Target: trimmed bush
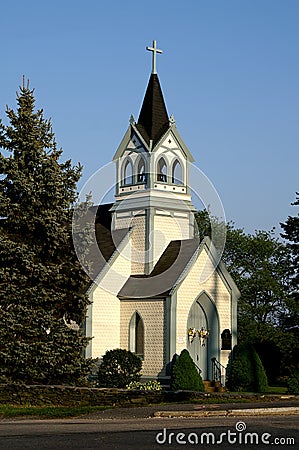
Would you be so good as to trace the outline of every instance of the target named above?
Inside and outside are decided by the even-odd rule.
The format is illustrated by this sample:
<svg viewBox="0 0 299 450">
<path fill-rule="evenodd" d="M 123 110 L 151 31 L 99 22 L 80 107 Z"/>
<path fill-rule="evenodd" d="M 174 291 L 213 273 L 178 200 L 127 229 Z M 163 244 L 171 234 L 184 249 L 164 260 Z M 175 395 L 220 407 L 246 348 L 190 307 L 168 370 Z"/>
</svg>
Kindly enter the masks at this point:
<svg viewBox="0 0 299 450">
<path fill-rule="evenodd" d="M 254 392 L 266 392 L 268 389 L 268 381 L 265 369 L 264 368 L 263 364 L 256 350 L 252 346 L 252 362 L 253 366 L 254 382 L 253 386 L 254 390 Z"/>
<path fill-rule="evenodd" d="M 98 387 L 110 387 L 125 388 L 130 382 L 139 381 L 141 375 L 142 361 L 140 357 L 130 351 L 122 349 L 115 349 L 106 352 L 99 367 L 98 378 Z"/>
<path fill-rule="evenodd" d="M 299 370 L 295 371 L 294 371 L 288 379 L 287 383 L 288 387 L 288 393 L 293 394 L 299 395 Z"/>
<path fill-rule="evenodd" d="M 237 391 L 266 392 L 268 388 L 267 376 L 260 358 L 258 354 L 252 345 L 246 343 L 235 346 L 231 354 L 229 363 L 227 369 L 227 387 L 232 391 Z"/>
<path fill-rule="evenodd" d="M 254 378 L 250 358 L 247 347 L 242 346 L 238 345 L 240 346 L 235 346 L 230 356 L 230 360 L 227 369 L 227 381 L 226 385 L 230 391 L 241 391 L 253 390 L 248 387 L 253 386 Z"/>
<path fill-rule="evenodd" d="M 188 351 L 189 350 L 184 349 L 173 364 L 171 380 L 171 389 L 175 391 L 178 390 L 183 390 L 204 391 L 204 387 L 202 379 Z"/>
</svg>

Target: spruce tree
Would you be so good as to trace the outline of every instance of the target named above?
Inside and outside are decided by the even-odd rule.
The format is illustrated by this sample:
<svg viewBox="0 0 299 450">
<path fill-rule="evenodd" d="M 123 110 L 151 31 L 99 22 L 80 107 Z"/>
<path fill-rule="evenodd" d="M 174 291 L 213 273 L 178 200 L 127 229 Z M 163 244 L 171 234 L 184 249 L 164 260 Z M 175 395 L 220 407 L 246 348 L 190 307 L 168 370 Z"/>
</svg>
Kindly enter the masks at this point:
<svg viewBox="0 0 299 450">
<path fill-rule="evenodd" d="M 88 342 L 82 331 L 88 300 L 86 294 L 86 277 L 78 262 L 73 248 L 71 223 L 72 207 L 76 199 L 76 185 L 81 175 L 81 165 L 72 166 L 72 161 L 60 162 L 62 150 L 57 147 L 50 120 L 44 119 L 43 110 L 35 110 L 34 91 L 23 83 L 17 96 L 17 111 L 7 108 L 8 125 L 0 124 L 0 241 L 0 380 L 10 382 L 41 383 L 78 383 L 87 374 L 89 362 L 84 359 L 84 350 Z"/>
</svg>

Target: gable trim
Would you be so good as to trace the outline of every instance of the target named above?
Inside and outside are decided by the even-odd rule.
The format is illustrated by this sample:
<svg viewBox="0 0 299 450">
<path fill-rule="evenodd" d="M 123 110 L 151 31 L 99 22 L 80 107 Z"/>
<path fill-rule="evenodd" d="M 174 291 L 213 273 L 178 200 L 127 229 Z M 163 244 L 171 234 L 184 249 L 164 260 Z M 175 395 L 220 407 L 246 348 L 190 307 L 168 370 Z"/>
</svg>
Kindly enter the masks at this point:
<svg viewBox="0 0 299 450">
<path fill-rule="evenodd" d="M 121 253 L 124 248 L 127 244 L 132 232 L 132 229 L 130 228 L 113 253 L 106 263 L 100 271 L 93 282 L 91 284 L 87 291 L 88 296 L 89 295 L 93 295 L 94 292 L 96 288 L 100 285 L 100 281 L 107 273 L 111 268 L 111 264 L 113 264 Z"/>
<path fill-rule="evenodd" d="M 216 271 L 223 281 L 228 289 L 236 300 L 241 296 L 241 294 L 235 283 L 233 279 L 229 273 L 224 263 L 220 259 L 220 261 L 216 266 L 215 253 L 216 255 L 216 250 L 214 245 L 210 238 L 207 235 L 200 244 L 196 250 L 188 263 L 171 290 L 170 295 L 174 293 L 185 279 L 198 258 L 202 252 L 205 247 L 207 255 L 211 260 L 214 266 Z"/>
<path fill-rule="evenodd" d="M 178 148 L 182 150 L 186 157 L 189 162 L 194 162 L 194 159 L 190 151 L 184 142 L 177 129 L 175 125 L 172 125 L 163 135 L 155 145 L 152 151 L 155 152 L 158 148 L 162 146 L 162 142 L 167 138 L 167 135 L 172 134 L 172 135 L 176 142 L 178 146 Z"/>
<path fill-rule="evenodd" d="M 147 144 L 138 130 L 134 124 L 130 124 L 126 132 L 117 149 L 113 157 L 112 161 L 117 161 L 123 154 L 125 150 L 127 150 L 128 143 L 131 139 L 133 135 L 134 134 L 135 134 L 142 145 L 138 145 L 137 149 L 144 148 L 147 152 L 149 149 Z"/>
</svg>

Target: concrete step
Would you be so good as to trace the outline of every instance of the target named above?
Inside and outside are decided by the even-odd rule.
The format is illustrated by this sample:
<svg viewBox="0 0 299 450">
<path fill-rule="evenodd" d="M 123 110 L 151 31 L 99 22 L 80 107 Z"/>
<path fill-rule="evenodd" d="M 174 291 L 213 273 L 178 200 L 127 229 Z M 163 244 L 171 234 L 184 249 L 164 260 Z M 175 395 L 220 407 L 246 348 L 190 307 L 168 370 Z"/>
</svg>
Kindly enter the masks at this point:
<svg viewBox="0 0 299 450">
<path fill-rule="evenodd" d="M 205 392 L 216 392 L 216 389 L 212 382 L 208 380 L 205 380 L 203 381 Z"/>
<path fill-rule="evenodd" d="M 205 392 L 226 392 L 227 390 L 224 386 L 223 387 L 219 381 L 215 381 L 205 380 L 203 382 L 205 388 Z"/>
</svg>

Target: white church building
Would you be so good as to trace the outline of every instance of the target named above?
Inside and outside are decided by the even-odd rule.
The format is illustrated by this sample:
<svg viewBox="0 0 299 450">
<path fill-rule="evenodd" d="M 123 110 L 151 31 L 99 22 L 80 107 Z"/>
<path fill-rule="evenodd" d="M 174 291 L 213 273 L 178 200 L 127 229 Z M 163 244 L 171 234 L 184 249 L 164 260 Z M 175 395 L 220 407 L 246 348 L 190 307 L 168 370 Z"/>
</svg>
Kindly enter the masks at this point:
<svg viewBox="0 0 299 450">
<path fill-rule="evenodd" d="M 99 253 L 94 280 L 88 291 L 91 302 L 86 321 L 86 335 L 92 337 L 86 353 L 87 357 L 99 358 L 108 350 L 119 348 L 127 349 L 141 356 L 143 363 L 142 374 L 145 379 L 158 379 L 166 384 L 169 379 L 171 362 L 174 356 L 187 348 L 204 380 L 213 380 L 227 364 L 230 351 L 236 343 L 237 331 L 237 303 L 240 293 L 223 263 L 215 261 L 211 242 L 208 237 L 202 240 L 197 237 L 190 183 L 190 164 L 194 161 L 191 153 L 179 134 L 173 117 L 168 115 L 156 69 L 156 55 L 161 52 L 153 41 L 153 47 L 147 47 L 153 54 L 152 70 L 137 122 L 132 115 L 129 126 L 113 158 L 116 168 L 116 190 L 114 203 L 95 207 L 95 226 Z M 209 277 L 200 277 L 205 267 L 211 268 Z"/>
</svg>

